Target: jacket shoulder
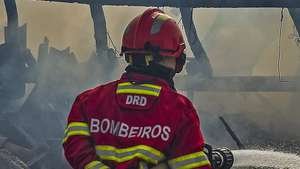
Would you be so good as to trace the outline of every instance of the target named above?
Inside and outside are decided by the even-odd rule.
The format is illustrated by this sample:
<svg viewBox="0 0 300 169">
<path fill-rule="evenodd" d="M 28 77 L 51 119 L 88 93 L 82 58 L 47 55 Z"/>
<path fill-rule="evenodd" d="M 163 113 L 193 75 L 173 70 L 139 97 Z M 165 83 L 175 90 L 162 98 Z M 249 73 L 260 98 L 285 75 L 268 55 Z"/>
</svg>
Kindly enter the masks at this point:
<svg viewBox="0 0 300 169">
<path fill-rule="evenodd" d="M 191 101 L 185 96 L 173 90 L 169 90 L 171 89 L 167 90 L 166 91 L 163 97 L 165 97 L 165 99 L 164 99 L 167 103 L 167 105 L 173 105 L 177 108 L 184 111 L 184 112 L 189 111 L 195 110 L 194 109 L 194 107 Z"/>
<path fill-rule="evenodd" d="M 168 91 L 169 95 L 168 97 L 170 98 L 169 102 L 173 102 L 173 104 L 175 107 L 175 109 L 180 110 L 179 112 L 179 116 L 182 118 L 186 119 L 193 122 L 195 121 L 199 121 L 199 118 L 196 110 L 194 107 L 193 103 L 185 96 L 175 91 Z"/>
<path fill-rule="evenodd" d="M 90 98 L 93 98 L 100 95 L 104 90 L 105 92 L 105 89 L 111 88 L 116 84 L 118 80 L 114 81 L 104 84 L 100 85 L 99 85 L 93 88 L 88 89 L 82 92 L 77 96 L 76 100 L 78 100 L 82 102 L 83 102 Z"/>
</svg>

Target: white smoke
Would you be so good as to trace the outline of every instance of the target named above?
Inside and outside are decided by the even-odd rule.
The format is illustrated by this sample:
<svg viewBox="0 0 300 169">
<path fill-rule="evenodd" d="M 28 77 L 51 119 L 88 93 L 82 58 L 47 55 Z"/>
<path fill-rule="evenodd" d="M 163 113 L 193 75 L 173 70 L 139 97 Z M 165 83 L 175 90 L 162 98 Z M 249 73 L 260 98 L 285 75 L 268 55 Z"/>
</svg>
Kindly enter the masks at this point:
<svg viewBox="0 0 300 169">
<path fill-rule="evenodd" d="M 252 150 L 237 150 L 233 152 L 235 160 L 234 163 L 234 167 L 269 167 L 283 169 L 299 169 L 300 167 L 300 157 L 294 154 L 279 152 L 272 151 Z"/>
</svg>

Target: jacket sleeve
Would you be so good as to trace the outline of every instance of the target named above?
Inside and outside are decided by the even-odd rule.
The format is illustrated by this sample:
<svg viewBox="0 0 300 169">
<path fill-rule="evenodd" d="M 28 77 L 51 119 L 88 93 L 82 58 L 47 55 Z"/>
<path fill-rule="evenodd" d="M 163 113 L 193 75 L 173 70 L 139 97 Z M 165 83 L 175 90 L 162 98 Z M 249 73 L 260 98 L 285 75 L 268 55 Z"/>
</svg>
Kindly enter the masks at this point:
<svg viewBox="0 0 300 169">
<path fill-rule="evenodd" d="M 81 99 L 83 98 L 80 94 L 76 99 L 72 106 L 71 110 L 68 117 L 68 122 L 67 126 L 65 130 L 65 136 L 63 140 L 63 144 L 64 152 L 66 158 L 70 165 L 75 169 L 107 169 L 108 167 L 103 164 L 98 158 L 96 154 L 95 148 L 94 148 L 89 130 L 88 122 L 82 108 L 83 107 Z"/>
<path fill-rule="evenodd" d="M 176 130 L 176 135 L 173 143 L 169 153 L 168 164 L 170 168 L 175 169 L 179 168 L 192 169 L 211 169 L 210 163 L 206 155 L 203 151 L 204 143 L 204 139 L 200 129 L 200 124 L 199 119 L 194 108 L 193 110 L 187 113 L 184 113 Z"/>
</svg>

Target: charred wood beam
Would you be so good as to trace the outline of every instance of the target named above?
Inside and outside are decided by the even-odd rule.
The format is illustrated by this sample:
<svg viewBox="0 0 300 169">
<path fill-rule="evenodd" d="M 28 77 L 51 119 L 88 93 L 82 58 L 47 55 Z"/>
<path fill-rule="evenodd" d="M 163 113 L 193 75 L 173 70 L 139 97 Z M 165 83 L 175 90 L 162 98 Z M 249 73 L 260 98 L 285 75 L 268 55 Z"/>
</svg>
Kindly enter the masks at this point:
<svg viewBox="0 0 300 169">
<path fill-rule="evenodd" d="M 221 92 L 287 92 L 300 91 L 300 77 L 282 77 L 283 81 L 279 81 L 278 77 L 270 76 L 231 76 L 221 77 L 203 78 L 186 76 L 182 76 L 175 79 L 176 87 L 181 90 L 192 91 L 207 91 L 214 92 L 212 91 Z"/>
<path fill-rule="evenodd" d="M 195 8 L 204 7 L 227 8 L 231 8 L 231 7 L 235 8 L 246 7 L 279 7 L 296 8 L 300 8 L 300 5 L 299 0 L 250 0 L 252 1 L 246 0 L 125 0 L 70 0 L 39 0 L 42 1 L 65 2 L 72 3 L 76 2 L 77 3 L 88 4 L 92 3 L 96 3 L 99 5 L 109 5 L 132 6 L 153 6 L 160 7 L 164 6 L 175 7 L 190 7 Z"/>
<path fill-rule="evenodd" d="M 97 4 L 90 4 L 90 8 L 92 19 L 93 17 L 94 31 L 94 36 L 96 43 L 96 52 L 97 54 L 101 54 L 101 51 L 105 50 L 108 48 L 107 45 L 107 39 L 106 32 L 107 34 L 106 22 L 103 9 L 102 6 L 101 6 Z"/>
<path fill-rule="evenodd" d="M 233 139 L 237 145 L 239 149 L 245 149 L 245 147 L 242 143 L 238 136 L 236 134 L 232 129 L 224 118 L 225 117 L 219 116 L 220 121 L 221 121 L 224 126 L 226 130 L 230 135 Z"/>
<path fill-rule="evenodd" d="M 205 76 L 211 77 L 212 75 L 212 68 L 210 64 L 209 59 L 205 50 L 204 49 L 200 40 L 198 37 L 197 33 L 196 28 L 193 21 L 193 8 L 180 8 L 181 15 L 182 17 L 182 21 L 187 38 L 188 41 L 195 58 L 199 65 L 199 71 Z"/>
<path fill-rule="evenodd" d="M 21 48 L 26 48 L 27 46 L 27 36 L 26 31 L 27 33 L 27 27 L 25 23 L 24 25 L 19 27 L 18 16 L 18 11 L 17 9 L 15 0 L 4 0 L 7 16 L 7 27 L 5 27 L 5 42 Z"/>
<path fill-rule="evenodd" d="M 15 0 L 4 0 L 5 5 L 6 9 L 7 17 L 7 24 L 9 28 L 16 29 L 18 26 L 18 14 Z"/>
<path fill-rule="evenodd" d="M 7 27 L 5 27 L 5 42 L 11 44 L 18 46 L 20 44 L 24 44 L 23 42 L 19 43 L 18 41 L 25 38 L 26 40 L 26 26 L 20 27 L 19 29 L 18 24 L 18 13 L 15 0 L 4 0 L 7 16 Z M 25 44 L 26 46 L 26 41 Z M 25 31 L 25 35 L 24 33 Z M 22 35 L 22 39 L 21 37 Z"/>
</svg>

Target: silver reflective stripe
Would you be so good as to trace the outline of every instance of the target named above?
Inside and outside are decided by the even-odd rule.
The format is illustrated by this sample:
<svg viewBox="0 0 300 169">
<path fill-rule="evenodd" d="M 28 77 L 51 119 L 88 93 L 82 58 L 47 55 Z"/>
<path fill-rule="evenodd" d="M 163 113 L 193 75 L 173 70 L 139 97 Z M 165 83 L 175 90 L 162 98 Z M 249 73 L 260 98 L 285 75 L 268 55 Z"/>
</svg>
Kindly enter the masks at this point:
<svg viewBox="0 0 300 169">
<path fill-rule="evenodd" d="M 151 34 L 154 34 L 160 32 L 161 28 L 161 27 L 165 21 L 164 20 L 156 19 L 155 19 L 152 25 L 151 30 Z"/>
<path fill-rule="evenodd" d="M 118 86 L 118 89 L 117 90 L 127 89 L 131 89 L 144 90 L 150 91 L 158 93 L 160 92 L 160 89 L 151 88 L 146 86 L 131 85 L 127 86 Z"/>
<path fill-rule="evenodd" d="M 68 133 L 70 131 L 89 131 L 89 127 L 83 126 L 72 126 L 74 127 L 69 127 L 68 129 Z"/>
<path fill-rule="evenodd" d="M 206 156 L 202 156 L 194 158 L 193 158 L 178 162 L 177 163 L 169 164 L 172 169 L 175 169 L 186 166 L 187 165 L 189 165 L 195 163 L 203 162 L 208 160 Z"/>
<path fill-rule="evenodd" d="M 165 21 L 171 18 L 170 16 L 163 14 L 159 14 L 154 20 L 152 24 L 151 31 L 150 33 L 153 34 L 160 32 L 161 28 Z"/>
<path fill-rule="evenodd" d="M 120 159 L 130 156 L 135 156 L 140 153 L 141 154 L 142 154 L 148 157 L 157 161 L 163 160 L 161 158 L 145 150 L 139 149 L 136 150 L 127 152 L 119 153 L 113 151 L 107 150 L 96 150 L 98 156 L 99 154 L 100 158 L 102 156 L 112 156 L 117 158 Z"/>
</svg>

